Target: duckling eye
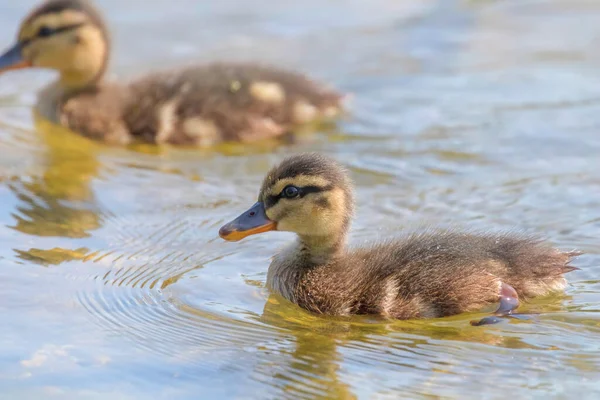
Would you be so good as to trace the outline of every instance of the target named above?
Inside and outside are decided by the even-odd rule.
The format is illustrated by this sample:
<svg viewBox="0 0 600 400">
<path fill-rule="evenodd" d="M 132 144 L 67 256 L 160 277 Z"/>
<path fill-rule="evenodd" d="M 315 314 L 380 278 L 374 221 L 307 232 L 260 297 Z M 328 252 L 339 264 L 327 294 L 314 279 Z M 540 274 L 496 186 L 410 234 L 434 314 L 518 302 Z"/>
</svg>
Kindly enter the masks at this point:
<svg viewBox="0 0 600 400">
<path fill-rule="evenodd" d="M 296 187 L 292 185 L 285 187 L 282 192 L 284 198 L 293 198 L 297 197 L 300 193 L 299 189 Z"/>
<path fill-rule="evenodd" d="M 55 30 L 47 26 L 43 26 L 39 28 L 37 35 L 39 37 L 46 37 L 50 36 L 55 33 Z"/>
</svg>

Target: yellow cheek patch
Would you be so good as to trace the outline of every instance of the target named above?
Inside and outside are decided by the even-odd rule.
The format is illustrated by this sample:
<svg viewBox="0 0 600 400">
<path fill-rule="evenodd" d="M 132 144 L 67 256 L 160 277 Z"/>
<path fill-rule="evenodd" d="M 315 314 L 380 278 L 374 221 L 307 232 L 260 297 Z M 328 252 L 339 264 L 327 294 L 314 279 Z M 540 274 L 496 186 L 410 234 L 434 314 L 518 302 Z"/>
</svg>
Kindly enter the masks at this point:
<svg viewBox="0 0 600 400">
<path fill-rule="evenodd" d="M 343 190 L 339 188 L 336 188 L 329 192 L 328 197 L 329 202 L 334 205 L 344 207 L 346 203 L 346 196 Z"/>
<path fill-rule="evenodd" d="M 282 210 L 282 203 L 278 203 L 273 206 L 265 210 L 265 213 L 269 219 L 274 220 L 278 220 L 277 216 L 279 215 Z"/>
</svg>

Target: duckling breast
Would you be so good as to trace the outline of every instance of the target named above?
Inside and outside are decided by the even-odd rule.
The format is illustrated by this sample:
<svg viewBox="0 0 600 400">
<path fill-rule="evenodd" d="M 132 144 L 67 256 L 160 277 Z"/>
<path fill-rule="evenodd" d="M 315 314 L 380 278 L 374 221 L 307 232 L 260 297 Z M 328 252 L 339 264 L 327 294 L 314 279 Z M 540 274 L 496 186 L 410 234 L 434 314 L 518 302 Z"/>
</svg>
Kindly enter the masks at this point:
<svg viewBox="0 0 600 400">
<path fill-rule="evenodd" d="M 133 139 L 131 132 L 123 117 L 123 112 L 130 100 L 128 91 L 121 86 L 108 84 L 95 87 L 76 93 L 62 95 L 57 106 L 59 117 L 59 122 L 64 126 L 75 132 L 92 139 L 112 144 L 124 145 L 130 143 Z"/>
</svg>

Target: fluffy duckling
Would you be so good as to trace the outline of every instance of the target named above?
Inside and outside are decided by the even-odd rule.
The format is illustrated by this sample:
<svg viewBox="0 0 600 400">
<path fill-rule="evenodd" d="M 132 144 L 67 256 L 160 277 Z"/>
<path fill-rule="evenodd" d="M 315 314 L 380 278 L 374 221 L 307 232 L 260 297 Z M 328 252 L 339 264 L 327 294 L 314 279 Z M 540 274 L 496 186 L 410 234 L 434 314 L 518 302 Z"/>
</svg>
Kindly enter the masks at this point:
<svg viewBox="0 0 600 400">
<path fill-rule="evenodd" d="M 125 144 L 135 141 L 206 146 L 225 141 L 248 142 L 259 139 L 277 137 L 300 125 L 334 117 L 340 112 L 341 96 L 300 74 L 251 64 L 221 63 L 204 65 L 175 72 L 158 73 L 130 83 L 122 85 L 107 83 L 103 80 L 110 53 L 109 36 L 101 15 L 88 0 L 49 0 L 38 7 L 25 19 L 20 28 L 17 43 L 0 57 L 0 71 L 30 67 L 49 68 L 59 72 L 59 80 L 40 93 L 37 109 L 41 115 L 87 137 L 111 143 Z"/>
<path fill-rule="evenodd" d="M 287 299 L 312 312 L 331 315 L 374 314 L 397 319 L 433 318 L 480 310 L 487 305 L 500 302 L 496 316 L 510 315 L 519 303 L 518 297 L 529 298 L 563 290 L 567 284 L 563 274 L 578 268 L 568 265 L 577 252 L 562 252 L 537 239 L 509 234 L 482 234 L 447 231 L 441 233 L 427 232 L 351 251 L 345 245 L 354 207 L 352 185 L 346 171 L 333 160 L 318 154 L 304 154 L 286 159 L 268 173 L 262 185 L 257 202 L 247 211 L 221 228 L 219 234 L 224 240 L 235 241 L 254 234 L 275 230 L 295 232 L 299 239 L 293 246 L 275 256 L 268 270 L 267 285 Z M 497 317 L 487 317 L 473 325 L 498 322 Z"/>
</svg>

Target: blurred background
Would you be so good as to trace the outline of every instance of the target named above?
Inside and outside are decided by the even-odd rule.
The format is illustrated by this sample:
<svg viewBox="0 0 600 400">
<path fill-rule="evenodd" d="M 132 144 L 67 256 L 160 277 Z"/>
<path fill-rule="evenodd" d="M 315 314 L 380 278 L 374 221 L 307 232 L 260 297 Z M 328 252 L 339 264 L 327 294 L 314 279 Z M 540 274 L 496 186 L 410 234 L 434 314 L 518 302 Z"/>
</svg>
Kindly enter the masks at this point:
<svg viewBox="0 0 600 400">
<path fill-rule="evenodd" d="M 600 392 L 600 244 L 600 2 L 593 0 L 368 0 L 226 0 L 215 2 L 192 0 L 97 0 L 114 35 L 110 77 L 122 80 L 157 69 L 218 60 L 252 60 L 302 71 L 354 95 L 346 117 L 328 131 L 300 134 L 296 144 L 266 143 L 201 150 L 146 146 L 113 148 L 89 141 L 32 118 L 36 91 L 54 78 L 50 72 L 36 70 L 0 75 L 0 315 L 0 398 L 5 399 L 262 398 L 504 398 L 507 392 L 517 398 L 596 398 Z M 469 327 L 470 315 L 436 320 L 383 323 L 361 318 L 341 322 L 317 318 L 268 293 L 264 286 L 270 256 L 293 236 L 282 233 L 265 234 L 232 245 L 217 238 L 218 228 L 253 202 L 266 169 L 287 154 L 316 150 L 336 157 L 350 168 L 357 187 L 357 218 L 351 237 L 353 245 L 430 225 L 525 231 L 549 238 L 558 248 L 583 250 L 566 294 L 526 304 L 524 311 L 541 313 L 535 322 L 512 321 L 485 328 Z M 37 2 L 0 0 L 0 48 L 10 46 L 20 21 Z"/>
</svg>

